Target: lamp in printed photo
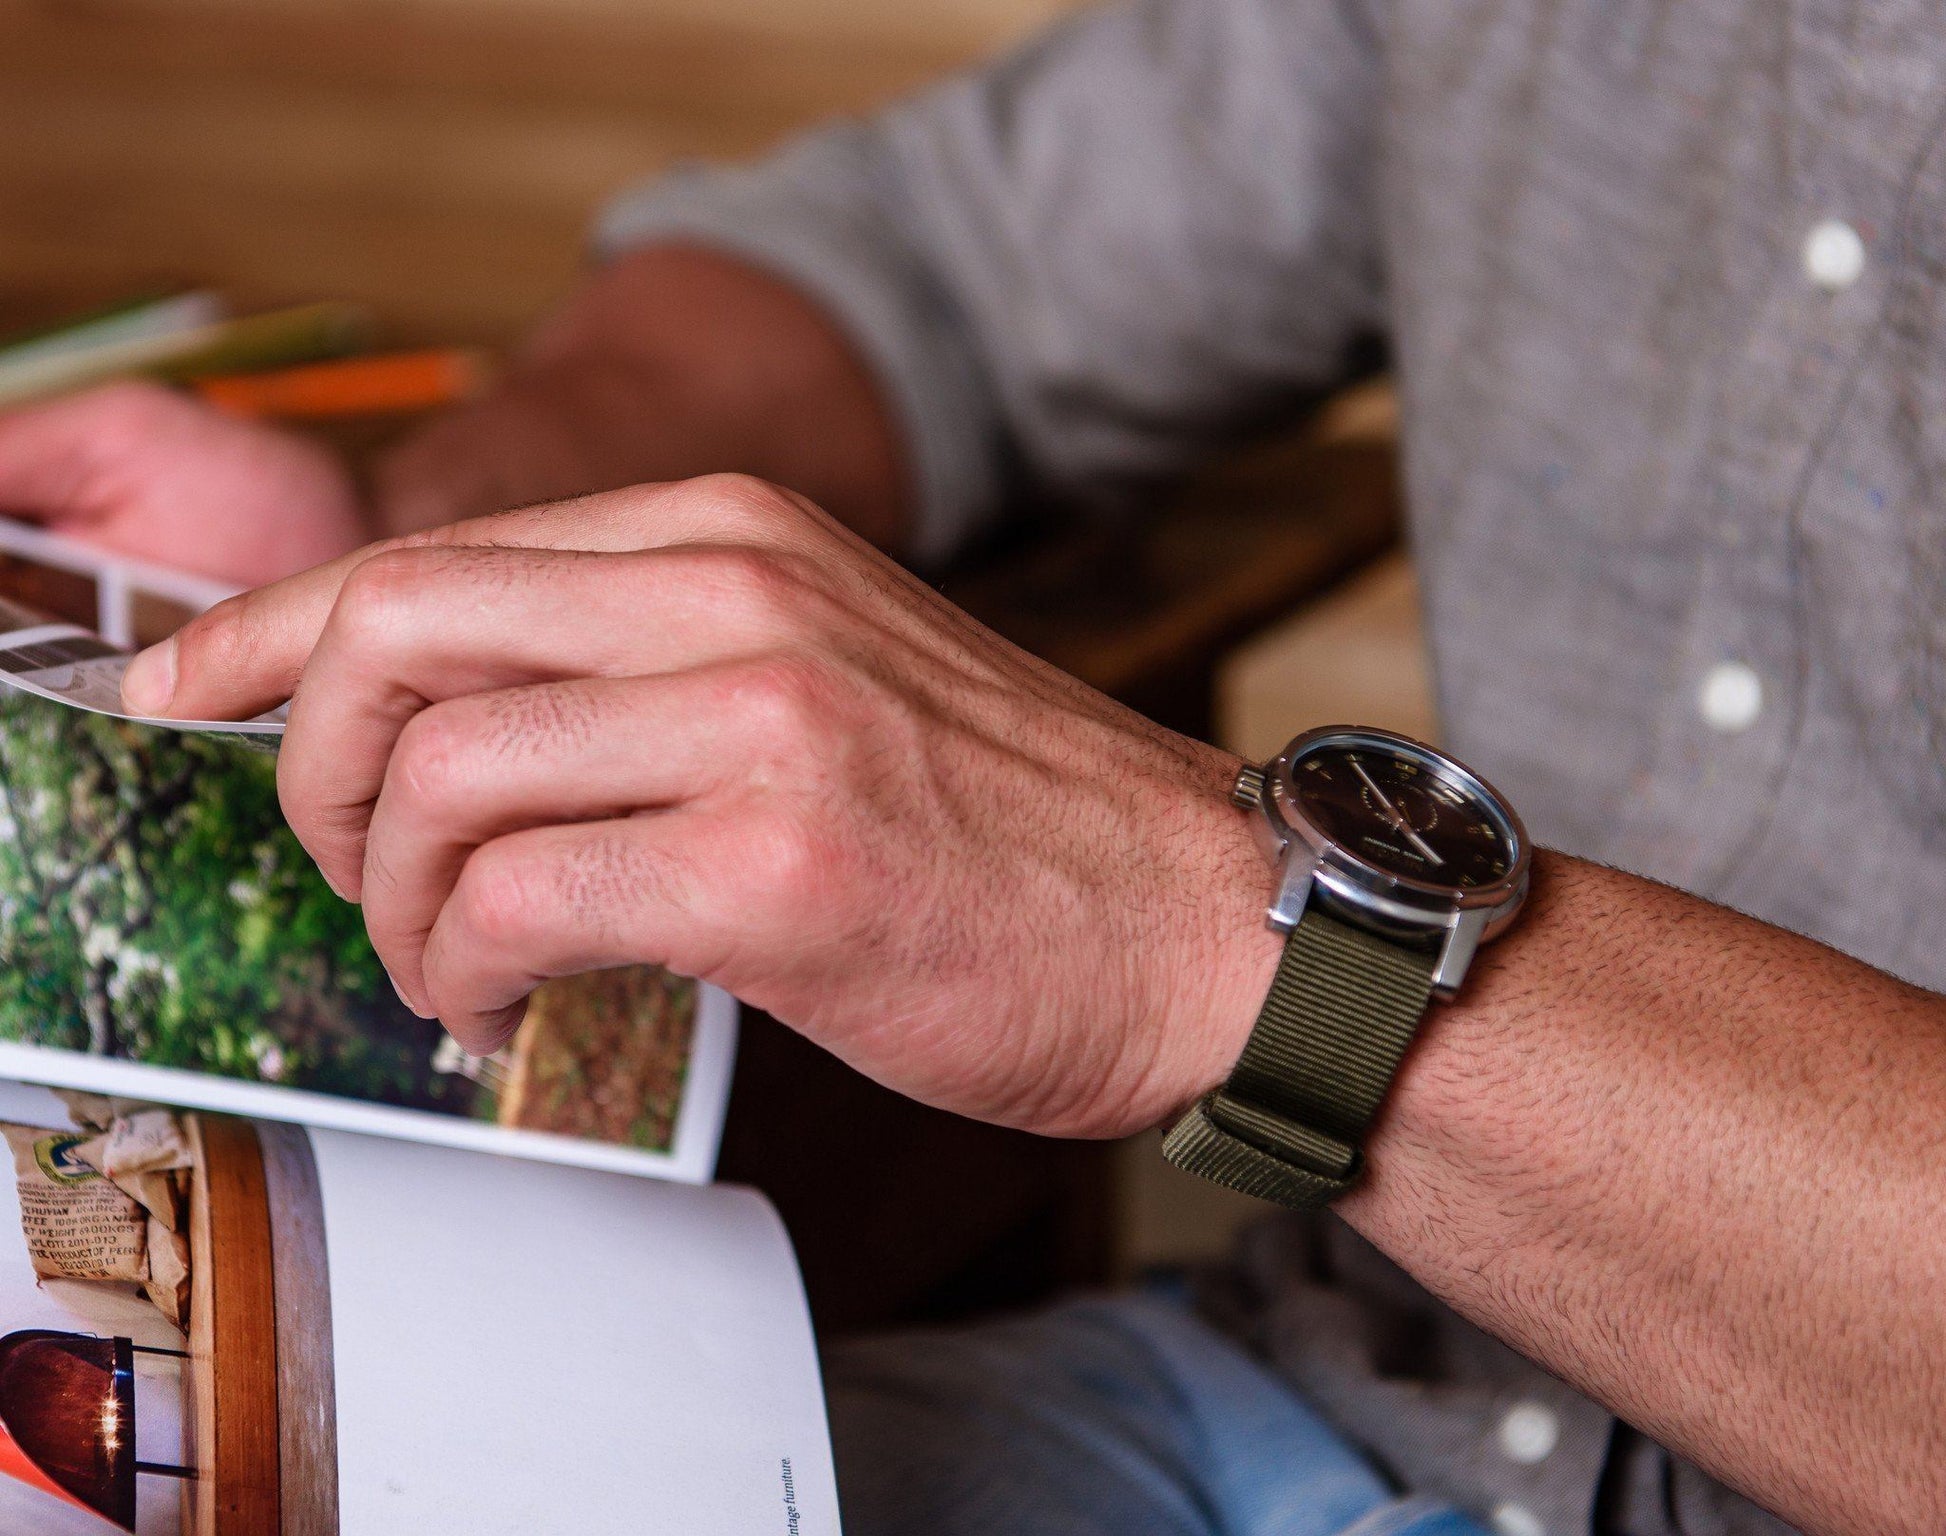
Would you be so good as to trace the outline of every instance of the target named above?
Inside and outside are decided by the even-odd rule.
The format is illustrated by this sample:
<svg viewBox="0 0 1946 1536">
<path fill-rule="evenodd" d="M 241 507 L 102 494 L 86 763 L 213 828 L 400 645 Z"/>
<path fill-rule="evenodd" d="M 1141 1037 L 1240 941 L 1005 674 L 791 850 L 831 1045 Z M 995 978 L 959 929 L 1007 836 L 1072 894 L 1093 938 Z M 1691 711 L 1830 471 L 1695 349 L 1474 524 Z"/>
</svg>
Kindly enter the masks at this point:
<svg viewBox="0 0 1946 1536">
<path fill-rule="evenodd" d="M 141 1474 L 193 1479 L 193 1469 L 137 1460 L 133 1359 L 136 1353 L 188 1359 L 182 1351 L 137 1346 L 130 1340 L 46 1330 L 24 1330 L 0 1337 L 0 1473 L 99 1515 L 132 1534 L 136 1518 L 136 1477 Z"/>
</svg>

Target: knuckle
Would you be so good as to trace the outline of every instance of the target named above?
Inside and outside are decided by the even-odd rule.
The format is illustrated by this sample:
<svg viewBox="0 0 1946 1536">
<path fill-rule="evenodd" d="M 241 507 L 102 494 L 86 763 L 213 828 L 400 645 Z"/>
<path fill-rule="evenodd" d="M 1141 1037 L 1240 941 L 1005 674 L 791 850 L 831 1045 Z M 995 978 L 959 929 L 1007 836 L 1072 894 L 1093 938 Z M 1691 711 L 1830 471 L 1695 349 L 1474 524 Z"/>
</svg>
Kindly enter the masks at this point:
<svg viewBox="0 0 1946 1536">
<path fill-rule="evenodd" d="M 230 676 L 252 670 L 263 643 L 260 627 L 255 621 L 256 593 L 245 593 L 222 602 L 186 623 L 175 635 L 179 670 L 182 675 Z"/>
<path fill-rule="evenodd" d="M 346 804 L 332 796 L 315 767 L 299 766 L 298 758 L 280 757 L 277 773 L 278 797 L 284 818 L 302 845 L 320 864 L 348 862 L 355 868 L 359 860 L 351 856 L 362 846 L 368 823 L 365 806 Z"/>
<path fill-rule="evenodd" d="M 828 664 L 806 652 L 775 653 L 746 664 L 732 680 L 733 704 L 748 715 L 759 729 L 776 738 L 800 744 L 822 739 L 835 716 L 839 687 Z"/>
<path fill-rule="evenodd" d="M 698 477 L 689 483 L 696 492 L 729 507 L 748 509 L 760 515 L 769 515 L 786 497 L 779 487 L 757 476 L 737 471 L 720 471 Z"/>
<path fill-rule="evenodd" d="M 790 907 L 803 907 L 816 899 L 822 880 L 822 868 L 816 839 L 801 822 L 787 821 L 774 828 L 769 839 L 768 876 L 782 901 Z"/>
<path fill-rule="evenodd" d="M 804 517 L 803 507 L 796 497 L 776 485 L 755 476 L 738 472 L 719 472 L 690 481 L 691 489 L 737 526 L 759 536 L 772 535 L 794 526 Z"/>
<path fill-rule="evenodd" d="M 361 898 L 368 934 L 375 948 L 387 963 L 402 957 L 396 951 L 401 932 L 389 912 L 391 899 L 400 893 L 401 881 L 380 843 L 375 839 L 368 839 L 363 851 Z"/>
<path fill-rule="evenodd" d="M 415 605 L 424 590 L 429 575 L 427 555 L 421 548 L 394 547 L 383 550 L 362 561 L 346 576 L 334 607 L 333 622 L 357 635 L 380 632 L 393 625 L 401 611 Z"/>
<path fill-rule="evenodd" d="M 764 836 L 762 881 L 767 900 L 780 914 L 827 913 L 841 899 L 845 885 L 846 863 L 843 848 L 804 817 L 780 817 L 771 824 Z"/>
<path fill-rule="evenodd" d="M 520 945 L 533 934 L 537 918 L 548 898 L 523 860 L 499 852 L 496 844 L 490 843 L 475 852 L 464 866 L 451 901 L 468 938 L 490 952 L 503 953 Z"/>
<path fill-rule="evenodd" d="M 421 711 L 408 720 L 397 741 L 386 776 L 388 788 L 396 786 L 413 807 L 437 808 L 464 799 L 471 787 L 477 758 L 478 735 L 451 705 L 440 704 Z"/>
</svg>

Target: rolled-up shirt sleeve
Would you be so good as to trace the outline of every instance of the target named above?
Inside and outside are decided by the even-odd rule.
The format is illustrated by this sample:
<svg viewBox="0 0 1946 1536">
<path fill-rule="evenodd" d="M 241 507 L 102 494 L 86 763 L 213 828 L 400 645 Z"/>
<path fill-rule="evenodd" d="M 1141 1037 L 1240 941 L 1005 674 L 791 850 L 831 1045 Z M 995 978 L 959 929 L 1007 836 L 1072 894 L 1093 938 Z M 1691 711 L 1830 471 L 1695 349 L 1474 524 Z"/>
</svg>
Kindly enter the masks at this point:
<svg viewBox="0 0 1946 1536">
<path fill-rule="evenodd" d="M 914 554 L 923 561 L 951 552 L 1017 489 L 1110 510 L 1138 502 L 1234 437 L 1341 377 L 1357 346 L 1380 328 L 1382 308 L 1375 193 L 1381 61 L 1377 35 L 1354 0 L 1142 0 L 1084 15 L 1001 62 L 945 82 L 870 119 L 824 126 L 748 167 L 683 169 L 620 196 L 599 219 L 595 245 L 606 256 L 648 243 L 686 241 L 724 249 L 792 281 L 834 315 L 875 373 L 904 433 L 917 479 L 921 513 Z"/>
</svg>

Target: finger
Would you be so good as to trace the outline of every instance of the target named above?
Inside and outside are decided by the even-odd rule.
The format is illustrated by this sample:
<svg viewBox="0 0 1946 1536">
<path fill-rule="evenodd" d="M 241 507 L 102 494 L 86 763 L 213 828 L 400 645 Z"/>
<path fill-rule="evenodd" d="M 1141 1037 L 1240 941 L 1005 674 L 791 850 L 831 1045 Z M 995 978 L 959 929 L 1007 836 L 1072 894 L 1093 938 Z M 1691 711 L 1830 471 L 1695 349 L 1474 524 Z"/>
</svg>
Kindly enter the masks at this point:
<svg viewBox="0 0 1946 1536">
<path fill-rule="evenodd" d="M 575 677 L 661 674 L 798 645 L 827 614 L 831 601 L 774 555 L 743 549 L 691 546 L 615 556 L 556 551 L 461 548 L 397 552 L 368 562 L 346 584 L 305 670 L 279 760 L 279 788 L 289 823 L 336 888 L 354 900 L 360 892 L 367 821 L 407 720 L 429 705 L 469 694 Z"/>
<path fill-rule="evenodd" d="M 545 979 L 630 964 L 659 962 L 687 975 L 710 975 L 723 961 L 726 927 L 720 911 L 735 829 L 719 817 L 696 809 L 676 809 L 622 820 L 525 830 L 489 842 L 470 855 L 428 938 L 422 962 L 427 1005 L 461 1044 L 478 1055 L 503 1046 L 520 1023 L 528 994 Z"/>
<path fill-rule="evenodd" d="M 124 679 L 124 702 L 136 714 L 182 718 L 236 719 L 262 712 L 290 697 L 312 649 L 351 574 L 381 554 L 450 546 L 492 546 L 614 552 L 662 548 L 685 543 L 742 543 L 775 548 L 803 547 L 813 526 L 829 528 L 829 519 L 801 499 L 748 477 L 723 475 L 622 490 L 475 519 L 377 544 L 218 605 L 130 664 Z"/>
<path fill-rule="evenodd" d="M 11 515 L 45 521 L 78 522 L 94 517 L 117 492 L 111 467 L 178 427 L 181 414 L 194 414 L 196 406 L 157 384 L 129 382 L 113 384 L 61 399 L 0 414 L 0 507 Z"/>
<path fill-rule="evenodd" d="M 428 1011 L 420 960 L 427 937 L 474 849 L 505 834 L 546 825 L 612 819 L 705 797 L 766 752 L 767 711 L 750 707 L 752 692 L 765 687 L 759 671 L 740 664 L 653 678 L 593 679 L 474 694 L 431 706 L 411 719 L 386 768 L 364 850 L 362 897 L 368 933 L 400 992 L 417 1011 Z"/>
</svg>

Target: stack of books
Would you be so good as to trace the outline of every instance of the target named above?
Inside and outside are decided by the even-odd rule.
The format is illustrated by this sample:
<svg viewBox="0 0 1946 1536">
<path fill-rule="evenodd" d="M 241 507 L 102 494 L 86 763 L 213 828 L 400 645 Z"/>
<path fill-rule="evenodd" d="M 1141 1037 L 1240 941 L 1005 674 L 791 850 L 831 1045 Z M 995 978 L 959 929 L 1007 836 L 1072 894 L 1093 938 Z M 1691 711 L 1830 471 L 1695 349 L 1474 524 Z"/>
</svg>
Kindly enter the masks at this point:
<svg viewBox="0 0 1946 1536">
<path fill-rule="evenodd" d="M 313 419 L 412 412 L 448 404 L 479 389 L 487 375 L 481 353 L 458 348 L 373 352 L 375 328 L 368 312 L 353 303 L 323 302 L 238 317 L 218 293 L 200 290 L 146 297 L 68 319 L 49 329 L 0 339 L 0 410 L 12 409 L 121 378 L 150 378 L 190 388 L 220 407 L 244 415 L 290 419 Z"/>
</svg>

